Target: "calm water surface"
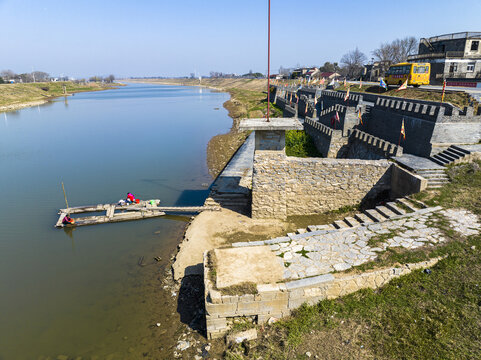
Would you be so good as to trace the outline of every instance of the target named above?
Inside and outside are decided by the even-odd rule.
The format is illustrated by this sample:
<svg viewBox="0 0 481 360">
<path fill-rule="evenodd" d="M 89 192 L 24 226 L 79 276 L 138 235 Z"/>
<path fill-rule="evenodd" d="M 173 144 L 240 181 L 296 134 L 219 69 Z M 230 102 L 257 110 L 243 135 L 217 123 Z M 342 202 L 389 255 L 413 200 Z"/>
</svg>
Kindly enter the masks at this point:
<svg viewBox="0 0 481 360">
<path fill-rule="evenodd" d="M 3 199 L 0 214 L 0 359 L 34 359 L 61 354 L 88 357 L 132 353 L 132 359 L 140 343 L 156 343 L 160 337 L 152 333 L 152 325 L 162 311 L 162 301 L 157 296 L 160 285 L 152 282 L 167 264 L 169 253 L 175 248 L 184 227 L 186 218 L 159 218 L 140 221 L 82 227 L 69 232 L 53 227 L 57 219 L 57 210 L 65 205 L 60 181 L 65 183 L 69 206 L 115 202 L 129 191 L 141 199 L 160 198 L 164 205 L 196 205 L 202 203 L 207 194 L 204 184 L 212 182 L 206 166 L 206 148 L 210 137 L 229 130 L 231 122 L 221 105 L 229 95 L 198 88 L 134 84 L 115 90 L 77 94 L 67 99 L 59 99 L 46 105 L 0 115 L 0 189 Z M 137 262 L 143 255 L 148 266 L 140 267 Z M 154 255 L 163 257 L 162 265 L 153 261 Z"/>
</svg>

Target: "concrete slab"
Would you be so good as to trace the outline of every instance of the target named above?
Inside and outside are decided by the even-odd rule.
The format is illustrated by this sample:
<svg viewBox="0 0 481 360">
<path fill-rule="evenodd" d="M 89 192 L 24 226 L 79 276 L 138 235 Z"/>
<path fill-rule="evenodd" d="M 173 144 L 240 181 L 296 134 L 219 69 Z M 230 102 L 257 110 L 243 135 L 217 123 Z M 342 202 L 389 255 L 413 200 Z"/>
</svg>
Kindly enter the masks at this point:
<svg viewBox="0 0 481 360">
<path fill-rule="evenodd" d="M 473 144 L 469 145 L 456 145 L 461 148 L 469 151 L 473 153 L 473 152 L 477 152 L 481 153 L 481 144 Z"/>
<path fill-rule="evenodd" d="M 216 271 L 217 275 L 216 284 L 218 289 L 246 282 L 251 282 L 260 284 L 265 283 L 274 283 L 283 279 L 284 268 L 279 259 L 271 250 L 269 246 L 256 246 L 254 247 L 228 248 L 224 249 L 215 249 L 215 254 L 217 262 L 217 267 Z"/>
<path fill-rule="evenodd" d="M 404 167 L 412 171 L 423 170 L 440 169 L 444 169 L 444 167 L 439 165 L 432 161 L 426 158 L 421 157 L 410 154 L 404 154 L 404 155 L 392 158 L 397 162 Z"/>
<path fill-rule="evenodd" d="M 213 188 L 219 193 L 235 193 L 248 194 L 252 184 L 253 163 L 255 146 L 255 132 L 252 132 L 243 144 L 235 154 L 213 184 Z"/>
<path fill-rule="evenodd" d="M 268 123 L 265 118 L 258 118 L 254 119 L 242 119 L 239 126 L 240 130 L 265 130 L 269 131 L 282 130 L 304 130 L 303 126 L 297 118 L 271 118 Z"/>
</svg>

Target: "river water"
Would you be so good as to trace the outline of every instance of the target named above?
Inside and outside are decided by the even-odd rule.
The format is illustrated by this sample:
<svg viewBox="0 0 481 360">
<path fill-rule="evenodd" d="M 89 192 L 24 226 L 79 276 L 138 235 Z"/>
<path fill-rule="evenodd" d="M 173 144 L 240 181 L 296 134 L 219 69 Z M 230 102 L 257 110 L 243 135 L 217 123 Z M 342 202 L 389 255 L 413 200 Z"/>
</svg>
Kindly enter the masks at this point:
<svg viewBox="0 0 481 360">
<path fill-rule="evenodd" d="M 63 353 L 72 358 L 93 359 L 140 358 L 160 345 L 162 336 L 170 336 L 177 314 L 166 314 L 160 279 L 168 268 L 170 254 L 174 251 L 188 219 L 182 216 L 82 227 L 69 231 L 54 228 L 58 209 L 66 206 L 60 182 L 64 182 L 70 206 L 116 202 L 129 191 L 141 199 L 160 198 L 163 205 L 201 205 L 207 194 L 206 185 L 212 182 L 206 164 L 206 148 L 211 136 L 228 131 L 232 123 L 221 103 L 228 99 L 228 94 L 192 87 L 133 84 L 114 90 L 76 94 L 71 97 L 58 99 L 45 105 L 0 115 L 0 187 L 2 202 L 0 212 L 0 359 L 54 359 Z M 146 266 L 137 265 L 142 256 Z M 163 258 L 159 263 L 153 259 L 157 256 Z M 156 321 L 162 322 L 157 330 Z"/>
</svg>

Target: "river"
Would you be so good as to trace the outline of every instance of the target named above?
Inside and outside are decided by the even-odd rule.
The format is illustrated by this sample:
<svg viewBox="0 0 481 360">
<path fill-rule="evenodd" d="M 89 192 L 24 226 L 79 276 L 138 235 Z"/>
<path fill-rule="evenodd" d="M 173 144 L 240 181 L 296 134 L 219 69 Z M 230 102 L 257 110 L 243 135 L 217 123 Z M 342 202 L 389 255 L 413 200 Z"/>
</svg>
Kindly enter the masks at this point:
<svg viewBox="0 0 481 360">
<path fill-rule="evenodd" d="M 161 199 L 163 205 L 200 205 L 208 194 L 206 185 L 212 182 L 206 164 L 206 148 L 211 136 L 228 131 L 232 122 L 222 105 L 230 95 L 200 88 L 156 85 L 130 84 L 118 89 L 99 92 L 80 93 L 39 106 L 0 115 L 0 188 L 2 201 L 0 216 L 0 359 L 55 359 L 60 355 L 85 359 L 114 359 L 157 358 L 152 352 L 162 350 L 163 338 L 172 337 L 179 318 L 168 298 L 175 299 L 160 281 L 168 270 L 170 256 L 175 250 L 189 217 L 173 217 L 82 227 L 69 231 L 54 228 L 58 209 L 66 206 L 60 182 L 64 182 L 70 206 L 115 202 L 131 192 L 140 199 Z M 142 256 L 146 266 L 137 265 Z M 158 262 L 154 260 L 157 255 L 163 259 Z"/>
</svg>

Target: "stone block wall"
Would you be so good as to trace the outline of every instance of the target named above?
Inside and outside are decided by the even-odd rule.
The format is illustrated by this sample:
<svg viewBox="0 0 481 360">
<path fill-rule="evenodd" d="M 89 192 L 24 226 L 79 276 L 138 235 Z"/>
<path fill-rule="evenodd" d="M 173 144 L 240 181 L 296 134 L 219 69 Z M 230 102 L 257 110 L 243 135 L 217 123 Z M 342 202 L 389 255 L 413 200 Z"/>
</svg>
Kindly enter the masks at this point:
<svg viewBox="0 0 481 360">
<path fill-rule="evenodd" d="M 296 107 L 294 102 L 291 107 L 288 102 L 286 104 L 283 111 L 283 117 L 296 117 L 298 116 L 297 111 L 297 105 Z"/>
<path fill-rule="evenodd" d="M 285 147 L 285 131 L 273 131 L 275 130 L 269 131 L 257 130 L 255 138 L 255 150 L 275 150 L 284 151 Z"/>
<path fill-rule="evenodd" d="M 370 117 L 361 128 L 361 130 L 391 143 L 398 143 L 400 138 L 402 123 L 404 119 L 406 138 L 400 142 L 405 153 L 426 157 L 430 155 L 432 149 L 431 140 L 432 135 L 436 122 L 431 120 L 418 118 L 392 112 L 381 108 L 373 107 L 370 112 Z"/>
<path fill-rule="evenodd" d="M 209 278 L 210 269 L 208 265 L 206 253 L 204 255 L 204 271 L 205 299 L 207 334 L 209 339 L 220 337 L 229 330 L 229 322 L 232 318 L 245 316 L 252 317 L 259 324 L 265 324 L 271 317 L 278 318 L 288 316 L 295 309 L 306 303 L 312 305 L 322 300 L 335 298 L 349 294 L 364 288 L 370 288 L 374 289 L 383 286 L 396 277 L 407 274 L 414 270 L 434 266 L 441 258 L 435 258 L 428 261 L 400 266 L 380 269 L 358 274 L 343 273 L 322 275 L 278 284 L 257 284 L 257 294 L 224 295 L 218 290 L 214 289 L 212 282 Z"/>
<path fill-rule="evenodd" d="M 304 123 L 305 132 L 310 135 L 317 149 L 323 157 L 330 158 L 338 158 L 343 157 L 348 143 L 348 138 L 342 136 L 342 130 L 335 130 L 307 116 Z"/>
<path fill-rule="evenodd" d="M 390 189 L 391 163 L 386 160 L 371 161 L 367 160 L 333 159 L 318 159 L 314 158 L 304 159 L 287 157 L 288 167 L 288 172 L 286 188 L 287 198 L 287 216 L 296 215 L 315 214 L 338 209 L 345 206 L 356 205 L 366 200 L 374 198 L 384 191 Z"/>
<path fill-rule="evenodd" d="M 291 215 L 302 215 L 315 214 L 337 209 L 341 207 L 355 205 L 367 200 L 374 198 L 381 193 L 390 189 L 391 175 L 390 169 L 392 164 L 386 160 L 360 160 L 317 158 L 301 158 L 287 157 L 282 151 L 256 151 L 254 158 L 254 164 L 252 194 L 252 218 L 285 218 Z"/>
<path fill-rule="evenodd" d="M 321 93 L 321 97 L 323 101 L 324 108 L 326 108 L 337 104 L 341 104 L 345 106 L 352 107 L 358 107 L 359 103 L 363 101 L 363 95 L 359 93 L 355 93 L 351 92 L 348 100 L 344 101 L 345 96 L 345 92 L 329 90 L 323 90 Z"/>
<path fill-rule="evenodd" d="M 392 168 L 391 180 L 391 189 L 390 198 L 398 198 L 417 193 L 422 191 L 427 188 L 427 180 L 422 177 L 402 168 L 395 164 Z"/>
<path fill-rule="evenodd" d="M 285 153 L 280 151 L 256 151 L 254 155 L 254 164 L 253 173 L 251 214 L 253 218 L 287 218 L 287 200 L 286 191 L 287 173 L 286 168 L 287 166 Z"/>
<path fill-rule="evenodd" d="M 385 159 L 397 156 L 402 156 L 403 152 L 403 148 L 395 144 L 388 142 L 357 129 L 355 129 L 350 132 L 348 145 L 347 146 L 347 158 L 352 159 L 363 159 L 370 160 Z"/>
</svg>

